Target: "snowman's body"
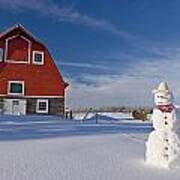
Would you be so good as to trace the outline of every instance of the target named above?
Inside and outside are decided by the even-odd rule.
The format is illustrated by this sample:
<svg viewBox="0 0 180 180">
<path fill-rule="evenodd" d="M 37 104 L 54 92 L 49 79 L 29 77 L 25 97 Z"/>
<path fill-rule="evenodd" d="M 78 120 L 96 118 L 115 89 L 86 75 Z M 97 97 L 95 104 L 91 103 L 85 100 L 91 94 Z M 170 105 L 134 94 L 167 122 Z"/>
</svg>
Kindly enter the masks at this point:
<svg viewBox="0 0 180 180">
<path fill-rule="evenodd" d="M 176 134 L 177 133 L 171 132 L 162 131 L 158 131 L 154 130 L 156 131 L 151 132 L 148 139 L 147 146 L 146 157 L 146 161 L 151 164 L 154 165 L 161 167 L 168 167 L 174 162 L 178 160 L 178 155 L 179 147 L 178 138 Z"/>
<path fill-rule="evenodd" d="M 179 136 L 178 138 L 180 126 L 179 121 L 180 123 L 179 113 L 178 109 L 173 105 L 173 94 L 168 91 L 160 91 L 155 93 L 155 104 L 156 106 L 153 111 L 152 119 L 153 123 L 154 131 L 150 133 L 147 144 L 146 158 L 147 162 L 158 166 L 165 167 L 169 167 L 171 163 L 172 163 L 178 160 L 179 156 Z"/>
<path fill-rule="evenodd" d="M 176 110 L 175 106 L 171 112 L 162 112 L 160 109 L 156 108 L 153 110 L 152 120 L 153 122 L 153 128 L 156 130 L 164 130 L 168 131 L 169 129 L 169 131 L 174 129 L 175 128 L 175 124 L 177 120 L 177 108 Z"/>
</svg>

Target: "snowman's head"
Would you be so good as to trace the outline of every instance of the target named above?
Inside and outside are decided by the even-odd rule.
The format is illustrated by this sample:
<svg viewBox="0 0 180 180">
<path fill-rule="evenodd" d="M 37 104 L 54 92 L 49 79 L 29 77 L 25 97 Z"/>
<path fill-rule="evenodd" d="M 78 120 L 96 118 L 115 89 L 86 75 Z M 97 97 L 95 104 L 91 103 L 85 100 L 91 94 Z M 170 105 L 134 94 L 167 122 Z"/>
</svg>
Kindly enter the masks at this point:
<svg viewBox="0 0 180 180">
<path fill-rule="evenodd" d="M 156 105 L 167 105 L 173 103 L 173 95 L 169 90 L 168 86 L 166 82 L 161 82 L 158 87 L 157 89 L 153 90 L 154 96 L 154 101 Z"/>
<path fill-rule="evenodd" d="M 171 92 L 158 92 L 154 94 L 154 101 L 156 105 L 168 105 L 172 103 L 173 103 L 173 96 Z"/>
</svg>

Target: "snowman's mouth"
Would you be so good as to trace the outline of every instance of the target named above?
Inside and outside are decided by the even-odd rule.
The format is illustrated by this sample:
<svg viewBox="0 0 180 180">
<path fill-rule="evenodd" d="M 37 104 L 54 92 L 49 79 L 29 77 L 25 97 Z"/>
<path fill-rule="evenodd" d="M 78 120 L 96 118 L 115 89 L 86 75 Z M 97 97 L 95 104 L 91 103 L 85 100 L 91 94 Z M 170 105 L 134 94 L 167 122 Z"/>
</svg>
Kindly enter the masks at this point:
<svg viewBox="0 0 180 180">
<path fill-rule="evenodd" d="M 158 102 L 159 105 L 163 105 L 165 103 L 161 102 Z"/>
<path fill-rule="evenodd" d="M 168 105 L 172 103 L 169 102 L 157 102 L 158 105 Z"/>
</svg>

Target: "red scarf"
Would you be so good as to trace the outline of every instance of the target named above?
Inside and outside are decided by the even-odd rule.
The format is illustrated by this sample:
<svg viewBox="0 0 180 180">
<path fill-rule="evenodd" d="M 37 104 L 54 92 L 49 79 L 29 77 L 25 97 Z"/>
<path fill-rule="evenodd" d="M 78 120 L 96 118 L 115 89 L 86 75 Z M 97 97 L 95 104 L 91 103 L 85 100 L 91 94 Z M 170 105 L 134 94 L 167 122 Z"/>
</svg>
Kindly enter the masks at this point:
<svg viewBox="0 0 180 180">
<path fill-rule="evenodd" d="M 174 105 L 172 104 L 168 104 L 170 105 L 158 105 L 155 107 L 161 111 L 161 112 L 165 112 L 169 113 L 172 112 L 173 108 L 174 110 Z"/>
</svg>

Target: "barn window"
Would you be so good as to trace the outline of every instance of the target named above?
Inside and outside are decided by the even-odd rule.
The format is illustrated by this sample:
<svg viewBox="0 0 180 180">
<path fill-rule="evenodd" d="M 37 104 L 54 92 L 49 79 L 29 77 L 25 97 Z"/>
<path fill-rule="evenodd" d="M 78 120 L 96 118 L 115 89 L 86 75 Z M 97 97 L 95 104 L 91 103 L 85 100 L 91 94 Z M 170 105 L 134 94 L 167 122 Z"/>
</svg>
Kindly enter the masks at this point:
<svg viewBox="0 0 180 180">
<path fill-rule="evenodd" d="M 3 48 L 0 48 L 0 62 L 4 61 L 3 60 Z"/>
<path fill-rule="evenodd" d="M 40 51 L 33 51 L 33 64 L 37 64 L 42 65 L 44 64 L 44 52 Z"/>
<path fill-rule="evenodd" d="M 23 95 L 24 93 L 24 82 L 22 81 L 9 81 L 8 86 L 8 94 L 17 95 Z"/>
<path fill-rule="evenodd" d="M 23 36 L 16 35 L 11 37 L 10 37 L 6 39 L 6 43 L 5 56 L 5 60 L 6 62 L 15 63 L 29 63 L 30 61 L 30 57 L 31 41 L 26 38 Z"/>
<path fill-rule="evenodd" d="M 12 103 L 14 105 L 19 105 L 19 100 L 13 100 Z"/>
<path fill-rule="evenodd" d="M 48 103 L 49 105 L 48 100 L 44 100 L 40 99 L 38 100 L 37 101 L 36 112 L 39 113 L 48 113 L 49 108 L 48 105 Z"/>
</svg>

